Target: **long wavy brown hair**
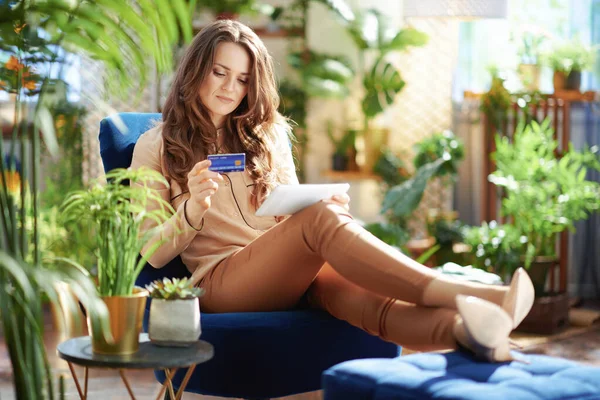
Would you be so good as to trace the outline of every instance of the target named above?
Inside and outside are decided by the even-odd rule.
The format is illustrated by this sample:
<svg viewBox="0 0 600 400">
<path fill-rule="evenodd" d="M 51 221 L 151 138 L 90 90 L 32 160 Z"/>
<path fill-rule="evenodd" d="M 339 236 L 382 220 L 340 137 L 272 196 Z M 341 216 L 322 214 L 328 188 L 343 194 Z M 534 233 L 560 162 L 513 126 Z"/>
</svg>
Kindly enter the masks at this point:
<svg viewBox="0 0 600 400">
<path fill-rule="evenodd" d="M 205 106 L 201 102 L 199 94 L 200 86 L 213 67 L 215 52 L 220 43 L 229 42 L 241 45 L 247 52 L 251 60 L 251 69 L 248 84 L 248 93 L 235 110 L 227 116 L 225 124 L 224 146 L 231 152 L 245 152 L 247 160 L 246 167 L 255 184 L 252 199 L 253 206 L 258 206 L 278 183 L 285 183 L 285 176 L 282 172 L 282 159 L 276 149 L 277 141 L 286 135 L 277 132 L 291 132 L 288 123 L 277 111 L 280 102 L 273 67 L 272 59 L 262 41 L 251 29 L 239 22 L 230 20 L 218 20 L 205 27 L 193 40 L 182 59 L 163 109 L 162 133 L 164 146 L 163 156 L 167 177 L 176 181 L 185 192 L 187 188 L 187 175 L 194 165 L 216 151 L 216 129 Z"/>
</svg>

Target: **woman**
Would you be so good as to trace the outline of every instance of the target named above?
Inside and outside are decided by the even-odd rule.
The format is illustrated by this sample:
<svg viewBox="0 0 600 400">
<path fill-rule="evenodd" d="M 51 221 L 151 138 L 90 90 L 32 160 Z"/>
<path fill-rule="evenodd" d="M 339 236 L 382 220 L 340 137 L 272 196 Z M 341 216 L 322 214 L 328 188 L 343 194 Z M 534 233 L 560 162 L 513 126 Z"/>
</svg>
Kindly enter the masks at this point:
<svg viewBox="0 0 600 400">
<path fill-rule="evenodd" d="M 169 200 L 177 212 L 163 227 L 163 232 L 147 245 L 144 252 L 156 241 L 170 238 L 148 259 L 151 265 L 159 269 L 179 253 L 191 273 L 195 283 L 206 290 L 200 305 L 205 312 L 234 312 L 280 310 L 294 307 L 305 294 L 310 304 L 384 339 L 416 350 L 427 350 L 466 347 L 478 355 L 494 361 L 510 360 L 508 335 L 528 313 L 533 301 L 533 286 L 524 271 L 518 271 L 509 288 L 468 283 L 451 279 L 423 266 L 374 237 L 353 220 L 348 211 L 349 196 L 337 196 L 309 207 L 287 218 L 256 217 L 255 210 L 277 184 L 298 183 L 287 136 L 291 128 L 276 111 L 279 101 L 271 58 L 263 43 L 249 28 L 238 22 L 222 20 L 214 22 L 197 35 L 182 60 L 163 111 L 163 122 L 143 135 L 135 146 L 132 168 L 146 166 L 162 173 L 170 183 L 170 188 L 156 187 L 164 199 Z M 209 153 L 247 153 L 246 171 L 222 174 L 210 171 Z"/>
</svg>

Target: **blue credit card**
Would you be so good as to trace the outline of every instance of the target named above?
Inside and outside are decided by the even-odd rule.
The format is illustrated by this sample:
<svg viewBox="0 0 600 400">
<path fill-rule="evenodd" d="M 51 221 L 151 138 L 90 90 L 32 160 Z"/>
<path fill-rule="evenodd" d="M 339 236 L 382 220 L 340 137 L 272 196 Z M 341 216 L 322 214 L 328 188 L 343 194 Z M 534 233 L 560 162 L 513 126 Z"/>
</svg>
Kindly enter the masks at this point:
<svg viewBox="0 0 600 400">
<path fill-rule="evenodd" d="M 245 167 L 245 153 L 235 153 L 231 154 L 224 154 L 208 155 L 207 158 L 211 161 L 211 165 L 208 170 L 221 173 L 230 172 L 240 172 L 244 171 Z"/>
</svg>

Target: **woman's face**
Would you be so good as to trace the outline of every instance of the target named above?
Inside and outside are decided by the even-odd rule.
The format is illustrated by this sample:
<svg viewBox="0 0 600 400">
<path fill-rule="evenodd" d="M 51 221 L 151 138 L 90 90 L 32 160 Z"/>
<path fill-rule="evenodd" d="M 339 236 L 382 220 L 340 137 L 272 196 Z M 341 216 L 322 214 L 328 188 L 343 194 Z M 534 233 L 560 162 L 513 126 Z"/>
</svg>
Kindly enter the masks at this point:
<svg viewBox="0 0 600 400">
<path fill-rule="evenodd" d="M 248 81 L 250 77 L 251 61 L 249 56 L 245 49 L 238 44 L 227 42 L 219 44 L 216 49 L 213 66 L 210 72 L 204 79 L 200 87 L 200 98 L 203 104 L 209 111 L 214 125 L 217 127 L 222 127 L 226 116 L 235 110 L 246 95 L 248 91 Z"/>
</svg>

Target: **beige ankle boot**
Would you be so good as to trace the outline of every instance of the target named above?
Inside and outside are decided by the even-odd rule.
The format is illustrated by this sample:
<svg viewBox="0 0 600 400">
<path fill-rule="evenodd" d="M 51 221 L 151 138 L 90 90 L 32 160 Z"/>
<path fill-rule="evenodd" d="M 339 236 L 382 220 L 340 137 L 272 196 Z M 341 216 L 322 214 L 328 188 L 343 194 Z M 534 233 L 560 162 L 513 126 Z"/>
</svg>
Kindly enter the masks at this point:
<svg viewBox="0 0 600 400">
<path fill-rule="evenodd" d="M 506 311 L 513 322 L 513 329 L 519 325 L 529 312 L 533 304 L 535 294 L 533 285 L 529 277 L 523 268 L 519 268 L 514 274 L 510 286 L 489 285 L 462 281 L 446 276 L 441 275 L 430 282 L 423 291 L 422 300 L 422 305 L 449 308 L 456 308 L 456 304 L 455 300 L 457 295 L 461 295 L 474 296 L 488 301 L 500 306 Z"/>
</svg>

